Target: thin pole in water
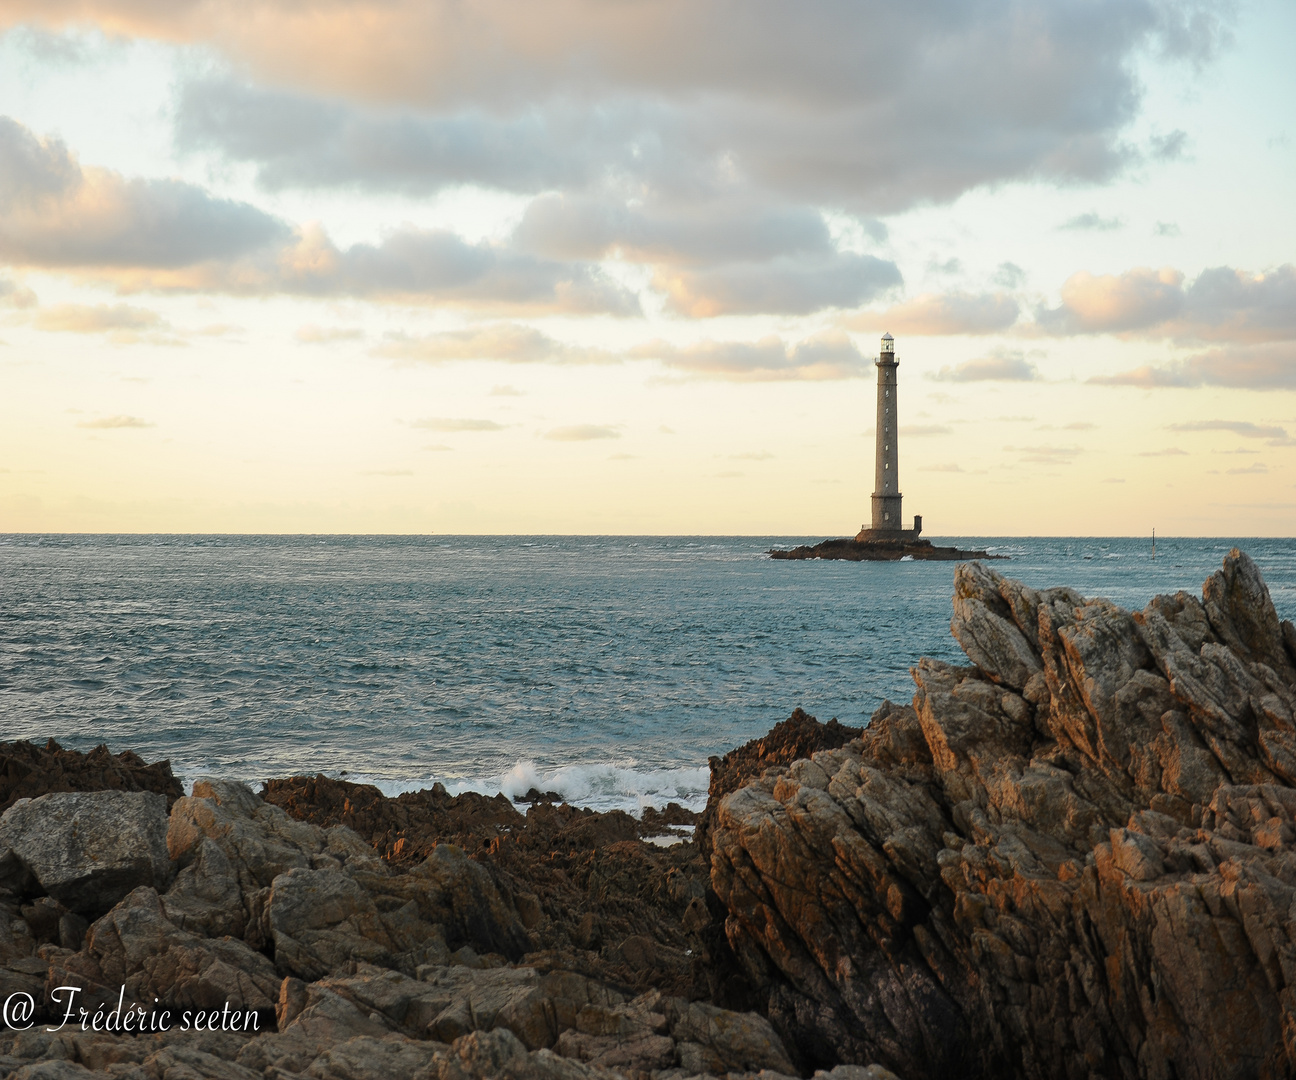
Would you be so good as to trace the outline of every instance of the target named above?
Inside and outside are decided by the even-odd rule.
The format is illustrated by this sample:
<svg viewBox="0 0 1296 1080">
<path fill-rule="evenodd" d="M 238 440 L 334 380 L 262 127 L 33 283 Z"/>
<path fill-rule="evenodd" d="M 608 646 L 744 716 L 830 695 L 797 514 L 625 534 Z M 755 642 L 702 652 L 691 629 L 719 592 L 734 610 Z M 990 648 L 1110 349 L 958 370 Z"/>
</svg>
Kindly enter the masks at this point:
<svg viewBox="0 0 1296 1080">
<path fill-rule="evenodd" d="M 1153 528 L 1152 533 L 1152 559 L 1154 560 L 1156 557 L 1156 547 L 1155 528 Z"/>
</svg>

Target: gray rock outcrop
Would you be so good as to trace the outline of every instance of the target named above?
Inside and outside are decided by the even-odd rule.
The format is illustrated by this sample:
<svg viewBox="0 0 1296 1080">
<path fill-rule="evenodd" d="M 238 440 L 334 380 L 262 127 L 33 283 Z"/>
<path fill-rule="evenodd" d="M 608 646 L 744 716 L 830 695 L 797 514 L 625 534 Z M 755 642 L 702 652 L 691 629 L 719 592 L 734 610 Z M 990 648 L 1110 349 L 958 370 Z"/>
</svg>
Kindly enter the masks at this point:
<svg viewBox="0 0 1296 1080">
<path fill-rule="evenodd" d="M 59 792 L 17 801 L 0 817 L 0 852 L 10 848 L 47 894 L 78 914 L 98 916 L 138 886 L 165 889 L 172 875 L 166 840 L 168 821 L 166 798 L 151 792 L 98 791 L 94 792 Z"/>
</svg>

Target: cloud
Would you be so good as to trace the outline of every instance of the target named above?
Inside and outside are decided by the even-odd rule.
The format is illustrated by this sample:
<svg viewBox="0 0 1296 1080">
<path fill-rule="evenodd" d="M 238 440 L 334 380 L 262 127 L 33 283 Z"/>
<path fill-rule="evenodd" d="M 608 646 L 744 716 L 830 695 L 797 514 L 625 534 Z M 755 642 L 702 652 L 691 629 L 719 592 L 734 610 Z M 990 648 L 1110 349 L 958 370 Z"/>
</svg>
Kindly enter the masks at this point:
<svg viewBox="0 0 1296 1080">
<path fill-rule="evenodd" d="M 1026 276 L 1025 271 L 1019 266 L 1011 262 L 1005 261 L 998 266 L 994 278 L 994 283 L 1008 289 L 1018 288 L 1025 282 Z"/>
<path fill-rule="evenodd" d="M 553 429 L 545 433 L 544 438 L 555 441 L 585 441 L 620 438 L 620 433 L 611 427 L 591 424 L 581 424 Z"/>
<path fill-rule="evenodd" d="M 403 228 L 388 235 L 380 243 L 357 243 L 345 249 L 336 248 L 321 229 L 312 227 L 299 230 L 293 245 L 279 253 L 276 263 L 260 280 L 248 275 L 248 291 L 289 293 L 467 304 L 478 307 L 630 315 L 640 312 L 637 298 L 594 266 L 543 259 L 515 251 L 506 244 L 468 242 L 448 230 Z M 237 279 L 226 286 L 238 291 Z"/>
<path fill-rule="evenodd" d="M 1256 462 L 1244 467 L 1237 467 L 1226 470 L 1226 475 L 1266 474 L 1269 471 L 1267 466 L 1260 462 Z"/>
<path fill-rule="evenodd" d="M 706 341 L 681 347 L 662 341 L 656 341 L 629 350 L 626 356 L 636 359 L 657 359 L 669 368 L 696 376 L 748 381 L 808 380 L 815 381 L 862 377 L 868 373 L 871 365 L 843 332 L 832 331 L 790 345 L 775 335 L 752 342 L 728 342 Z"/>
<path fill-rule="evenodd" d="M 176 142 L 182 152 L 217 150 L 225 159 L 254 163 L 259 182 L 265 189 L 355 187 L 417 196 L 431 194 L 445 186 L 471 183 L 514 192 L 532 192 L 588 182 L 602 166 L 621 159 L 628 166 L 638 125 L 624 111 L 602 118 L 570 105 L 500 116 L 475 107 L 432 117 L 413 109 L 378 108 L 244 84 L 224 76 L 195 78 L 181 85 L 176 110 Z"/>
<path fill-rule="evenodd" d="M 507 243 L 469 242 L 447 230 L 406 227 L 392 232 L 376 243 L 361 242 L 340 250 L 318 225 L 298 228 L 286 246 L 248 258 L 175 269 L 142 266 L 116 269 L 87 263 L 84 271 L 115 281 L 119 290 L 206 291 L 248 296 L 289 295 L 323 298 L 344 297 L 405 303 L 471 307 L 478 310 L 544 313 L 635 315 L 641 312 L 637 296 L 607 276 L 598 266 L 543 259 L 513 250 Z"/>
<path fill-rule="evenodd" d="M 657 291 L 665 293 L 668 312 L 695 318 L 754 313 L 808 314 L 828 308 L 850 308 L 863 304 L 885 291 L 901 284 L 902 278 L 894 263 L 868 255 L 838 253 L 828 256 L 782 257 L 762 263 L 738 263 L 699 270 L 657 271 L 652 282 Z"/>
<path fill-rule="evenodd" d="M 1259 390 L 1296 388 L 1296 347 L 1286 343 L 1246 346 L 1218 349 L 1161 365 L 1148 365 L 1112 375 L 1091 377 L 1088 382 L 1099 385 L 1130 386 L 1146 389 L 1212 386 Z"/>
<path fill-rule="evenodd" d="M 491 387 L 490 396 L 501 397 L 524 396 L 523 391 L 521 391 L 511 385 L 501 384 Z"/>
<path fill-rule="evenodd" d="M 312 324 L 300 326 L 293 336 L 301 344 L 329 344 L 344 341 L 357 340 L 364 337 L 364 331 L 357 328 L 331 327 L 322 327 Z"/>
<path fill-rule="evenodd" d="M 1149 140 L 1150 153 L 1153 158 L 1160 161 L 1173 161 L 1181 159 L 1184 155 L 1187 146 L 1188 134 L 1179 128 L 1164 135 L 1153 134 Z"/>
<path fill-rule="evenodd" d="M 1073 459 L 1083 453 L 1083 448 L 1076 446 L 1054 446 L 1042 445 L 1030 447 L 1021 447 L 1005 446 L 1004 451 L 1020 453 L 1022 462 L 1049 464 L 1070 464 Z"/>
<path fill-rule="evenodd" d="M 1036 323 L 1051 333 L 1070 334 L 1117 332 L 1146 329 L 1177 316 L 1183 307 L 1183 274 L 1171 268 L 1160 269 L 1137 268 L 1118 275 L 1095 276 L 1083 270 L 1073 275 L 1062 285 L 1060 306 L 1055 309 L 1039 309 L 1036 314 Z"/>
<path fill-rule="evenodd" d="M 1135 268 L 1118 275 L 1096 276 L 1084 271 L 1072 275 L 1062 286 L 1060 307 L 1037 309 L 1036 324 L 1047 332 L 1059 334 L 1124 333 L 1152 337 L 1170 337 L 1182 341 L 1259 342 L 1296 339 L 1296 266 L 1285 264 L 1269 271 L 1253 273 L 1228 267 L 1207 268 L 1186 288 L 1183 273 L 1172 268 Z"/>
<path fill-rule="evenodd" d="M 0 277 L 0 307 L 8 307 L 20 309 L 30 308 L 36 306 L 38 301 L 35 293 L 28 288 L 6 279 Z"/>
<path fill-rule="evenodd" d="M 1017 301 L 1005 293 L 981 293 L 952 292 L 943 294 L 924 294 L 892 306 L 881 313 L 865 312 L 850 318 L 845 324 L 855 329 L 886 328 L 888 332 L 924 336 L 989 334 L 1005 330 L 1016 322 L 1020 309 Z"/>
<path fill-rule="evenodd" d="M 291 226 L 249 205 L 213 197 L 200 188 L 179 181 L 128 179 L 108 170 L 83 168 L 60 141 L 39 139 L 16 122 L 0 116 L 0 258 L 12 264 L 63 269 L 113 281 L 122 292 L 149 289 L 224 292 L 243 295 L 342 296 L 528 310 L 629 315 L 640 312 L 637 297 L 592 265 L 551 260 L 520 251 L 504 243 L 469 243 L 449 230 L 402 227 L 375 243 L 361 242 L 339 250 L 319 225 Z"/>
<path fill-rule="evenodd" d="M 566 344 L 533 327 L 504 321 L 460 330 L 444 331 L 416 338 L 395 334 L 371 351 L 376 355 L 437 363 L 466 360 L 491 361 L 518 364 L 606 364 L 655 359 L 669 369 L 700 378 L 757 381 L 790 380 L 829 380 L 860 377 L 870 371 L 870 363 L 842 331 L 828 331 L 792 344 L 775 335 L 753 342 L 707 340 L 682 347 L 659 339 L 621 351 Z M 490 396 L 514 396 L 521 393 L 512 387 L 495 387 Z"/>
<path fill-rule="evenodd" d="M 1244 438 L 1250 438 L 1285 441 L 1288 437 L 1285 428 L 1275 425 L 1262 425 L 1247 421 L 1207 420 L 1185 422 L 1168 425 L 1169 430 L 1184 432 L 1226 431 Z"/>
<path fill-rule="evenodd" d="M 1058 227 L 1062 230 L 1091 231 L 1114 231 L 1124 227 L 1124 219 L 1116 218 L 1104 218 L 1095 212 L 1090 211 L 1073 217 Z"/>
<path fill-rule="evenodd" d="M 194 43 L 217 58 L 180 82 L 175 113 L 175 144 L 217 175 L 251 176 L 266 190 L 325 189 L 353 196 L 394 192 L 419 198 L 469 186 L 530 198 L 514 234 L 472 244 L 448 231 L 404 226 L 362 243 L 339 248 L 318 225 L 291 222 L 179 181 L 136 179 L 80 166 L 61 144 L 22 133 L 51 199 L 37 227 L 7 204 L 0 205 L 0 237 L 35 263 L 99 275 L 125 289 L 201 289 L 256 296 L 281 294 L 479 307 L 489 311 L 640 314 L 638 297 L 595 265 L 606 258 L 641 265 L 671 314 L 697 318 L 726 314 L 800 314 L 877 302 L 902 279 L 890 259 L 836 246 L 824 216 L 849 217 L 866 233 L 878 216 L 1010 180 L 1089 182 L 1110 178 L 1139 156 L 1124 140 L 1144 93 L 1135 71 L 1148 51 L 1206 64 L 1229 39 L 1229 13 L 1154 2 L 1063 0 L 1034 11 L 949 0 L 918 6 L 812 0 L 794 9 L 773 0 L 703 0 L 645 5 L 563 0 L 526 10 L 494 0 L 465 5 L 407 0 L 351 0 L 323 5 L 265 0 L 250 20 L 219 4 L 156 4 L 133 0 L 11 0 L 0 23 L 97 25 L 106 33 Z M 965 296 L 922 314 L 935 332 L 982 332 L 1011 324 L 1011 299 L 971 308 Z"/>
<path fill-rule="evenodd" d="M 77 427 L 89 429 L 132 429 L 151 428 L 157 425 L 137 417 L 122 415 L 118 415 L 94 420 L 78 422 Z"/>
<path fill-rule="evenodd" d="M 1178 237 L 1182 235 L 1181 228 L 1175 223 L 1157 221 L 1153 228 L 1153 235 L 1157 237 Z"/>
<path fill-rule="evenodd" d="M 37 329 L 52 332 L 95 333 L 117 331 L 142 331 L 166 328 L 169 324 L 157 313 L 148 309 L 125 304 L 107 305 L 89 305 L 67 304 L 40 309 L 33 321 Z"/>
<path fill-rule="evenodd" d="M 411 426 L 418 428 L 444 432 L 492 431 L 504 430 L 506 425 L 487 419 L 452 418 L 437 417 L 416 420 L 412 422 Z"/>
<path fill-rule="evenodd" d="M 1186 451 L 1176 447 L 1171 447 L 1160 450 L 1139 452 L 1139 456 L 1146 457 L 1169 456 L 1188 456 Z"/>
<path fill-rule="evenodd" d="M 560 258 L 601 258 L 613 253 L 627 261 L 690 264 L 764 261 L 781 256 L 834 255 L 836 251 L 822 213 L 813 206 L 792 204 L 771 198 L 768 194 L 728 190 L 663 191 L 652 187 L 628 192 L 622 183 L 604 183 L 589 191 L 543 193 L 529 203 L 517 227 L 516 240 L 521 248 Z"/>
<path fill-rule="evenodd" d="M 1227 267 L 1218 267 L 1204 270 L 1186 291 L 1184 317 L 1180 324 L 1168 328 L 1172 335 L 1183 338 L 1195 337 L 1208 340 L 1261 342 L 1296 339 L 1296 265 L 1285 264 L 1267 272 L 1252 273 Z"/>
<path fill-rule="evenodd" d="M 483 327 L 440 332 L 418 338 L 393 335 L 372 351 L 377 355 L 433 362 L 443 362 L 463 360 L 490 360 L 514 363 L 607 363 L 617 358 L 605 350 L 571 345 L 560 342 L 534 328 L 514 323 L 496 323 Z"/>
<path fill-rule="evenodd" d="M 1041 377 L 1035 365 L 1027 360 L 1025 354 L 1019 351 L 996 350 L 986 356 L 966 361 L 953 367 L 945 366 L 930 377 L 938 381 L 959 382 L 1004 381 L 1038 381 Z"/>
<path fill-rule="evenodd" d="M 259 163 L 264 182 L 353 185 L 530 183 L 532 191 L 579 183 L 590 173 L 625 172 L 631 180 L 726 175 L 719 162 L 758 188 L 877 214 L 1009 179 L 1094 180 L 1109 176 L 1133 156 L 1120 135 L 1141 104 L 1136 62 L 1147 52 L 1205 65 L 1229 42 L 1232 10 L 1218 6 L 1064 1 L 1031 11 L 945 0 L 922 6 L 812 0 L 793 9 L 774 1 L 703 0 L 643 7 L 570 0 L 529 8 L 486 2 L 466 6 L 407 0 L 361 1 L 303 8 L 294 0 L 265 0 L 251 21 L 220 5 L 152 5 L 96 0 L 12 0 L 7 18 L 51 25 L 96 19 L 110 29 L 221 48 L 230 68 L 282 89 L 268 92 L 208 78 L 183 91 L 179 115 L 186 138 L 231 158 Z M 385 104 L 338 108 L 342 99 Z"/>
<path fill-rule="evenodd" d="M 91 265 L 166 268 L 186 267 L 209 260 L 229 260 L 283 241 L 290 234 L 287 225 L 245 203 L 216 198 L 196 186 L 176 180 L 132 180 L 106 169 L 82 168 L 61 140 L 40 139 L 14 120 L 0 116 L 0 257 L 11 264 L 50 268 Z"/>
</svg>

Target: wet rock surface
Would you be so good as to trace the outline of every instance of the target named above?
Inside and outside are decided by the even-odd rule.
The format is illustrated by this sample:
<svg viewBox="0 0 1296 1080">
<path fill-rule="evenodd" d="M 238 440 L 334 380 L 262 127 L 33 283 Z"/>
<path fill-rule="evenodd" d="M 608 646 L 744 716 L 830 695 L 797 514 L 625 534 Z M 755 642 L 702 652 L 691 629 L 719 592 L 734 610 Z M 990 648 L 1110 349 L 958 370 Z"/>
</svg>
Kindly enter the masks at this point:
<svg viewBox="0 0 1296 1080">
<path fill-rule="evenodd" d="M 434 790 L 388 799 L 372 788 L 320 777 L 271 782 L 261 797 L 241 784 L 200 780 L 189 797 L 99 787 L 82 794 L 26 790 L 0 818 L 0 996 L 29 995 L 42 1005 L 27 1030 L 0 1029 L 0 1077 L 357 1079 L 398 1076 L 442 1080 L 828 1076 L 832 1080 L 943 1077 L 1279 1077 L 1296 1073 L 1296 630 L 1279 619 L 1255 565 L 1234 550 L 1200 596 L 1160 596 L 1136 613 L 1064 588 L 1034 590 L 973 562 L 957 568 L 952 630 L 972 664 L 916 663 L 913 704 L 884 704 L 863 732 L 797 712 L 763 738 L 712 761 L 711 801 L 699 819 L 672 807 L 643 820 L 579 810 L 534 791 L 525 805 Z M 65 1024 L 49 996 L 70 985 L 91 1016 L 131 1002 L 173 1010 L 171 1030 L 122 1035 Z M 645 843 L 642 836 L 696 824 L 696 835 L 667 848 Z M 179 1030 L 182 1013 L 203 1013 L 208 1030 Z"/>
</svg>

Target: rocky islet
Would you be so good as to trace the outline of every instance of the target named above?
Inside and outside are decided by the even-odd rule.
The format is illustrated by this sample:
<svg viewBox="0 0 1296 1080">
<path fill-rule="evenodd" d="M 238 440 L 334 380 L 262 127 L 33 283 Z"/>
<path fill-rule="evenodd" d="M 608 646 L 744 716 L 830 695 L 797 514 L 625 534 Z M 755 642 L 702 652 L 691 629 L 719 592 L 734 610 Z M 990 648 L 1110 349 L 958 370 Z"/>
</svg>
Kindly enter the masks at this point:
<svg viewBox="0 0 1296 1080">
<path fill-rule="evenodd" d="M 120 1000 L 204 1014 L 217 1029 L 116 1034 L 58 1025 L 49 1004 L 28 1031 L 0 1030 L 0 1074 L 18 1077 L 655 1077 L 831 1074 L 838 1080 L 888 1076 L 1234 1077 L 1291 1075 L 1296 1066 L 1296 721 L 1296 627 L 1279 619 L 1255 564 L 1234 550 L 1197 597 L 1178 592 L 1132 613 L 1067 589 L 1033 590 L 975 562 L 956 568 L 953 630 L 971 665 L 918 661 L 912 705 L 885 704 L 862 732 L 795 714 L 763 739 L 712 761 L 712 796 L 691 840 L 660 848 L 641 838 L 688 823 L 677 808 L 643 822 L 566 807 L 537 792 L 524 813 L 506 800 L 426 791 L 387 800 L 374 789 L 320 777 L 271 782 L 259 796 L 240 784 L 201 780 L 185 798 L 164 763 L 13 743 L 1 747 L 0 794 L 11 805 L 0 820 L 0 992 L 49 1003 L 48 991 L 76 985 L 82 1006 L 109 1012 Z M 230 1026 L 229 1012 L 255 1019 L 256 1033 Z"/>
<path fill-rule="evenodd" d="M 977 550 L 965 550 L 949 546 L 935 546 L 928 540 L 880 538 L 867 539 L 851 538 L 827 539 L 813 545 L 802 545 L 789 549 L 771 549 L 766 553 L 774 560 L 824 560 L 885 562 L 907 560 L 922 561 L 996 560 L 1008 557 Z"/>
</svg>

